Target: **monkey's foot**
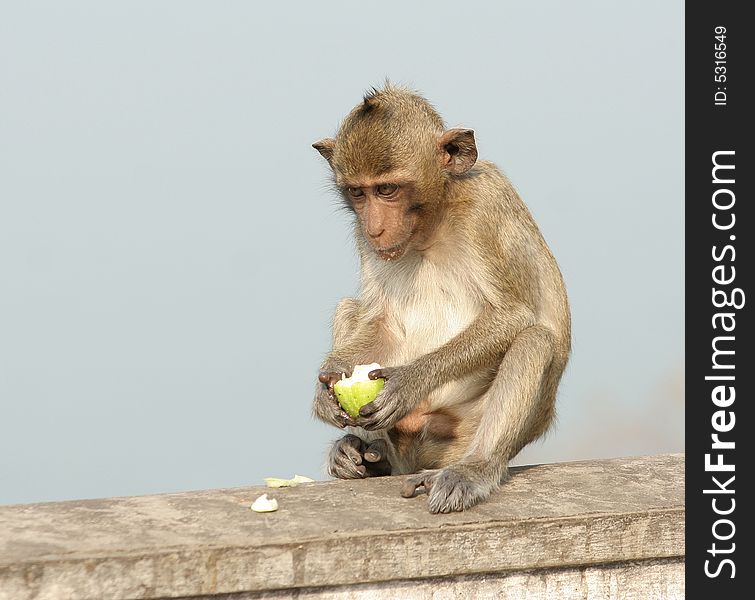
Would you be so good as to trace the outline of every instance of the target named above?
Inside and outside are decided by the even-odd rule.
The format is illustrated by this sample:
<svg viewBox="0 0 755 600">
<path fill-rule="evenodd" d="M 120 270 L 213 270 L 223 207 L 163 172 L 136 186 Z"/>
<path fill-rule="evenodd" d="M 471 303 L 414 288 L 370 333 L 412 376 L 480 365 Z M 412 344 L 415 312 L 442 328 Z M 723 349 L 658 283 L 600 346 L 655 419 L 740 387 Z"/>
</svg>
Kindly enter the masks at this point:
<svg viewBox="0 0 755 600">
<path fill-rule="evenodd" d="M 334 443 L 328 457 L 328 472 L 334 477 L 342 479 L 356 479 L 376 476 L 391 475 L 391 466 L 387 457 L 388 449 L 384 440 L 380 439 L 370 442 L 366 442 L 354 435 L 348 434 Z"/>
<path fill-rule="evenodd" d="M 473 465 L 457 464 L 446 468 L 435 470 L 427 470 L 409 477 L 402 487 L 401 493 L 403 497 L 413 497 L 418 487 L 424 487 L 428 496 L 428 508 L 431 513 L 446 513 L 465 510 L 484 500 L 498 487 L 500 478 L 488 472 L 486 468 Z"/>
</svg>

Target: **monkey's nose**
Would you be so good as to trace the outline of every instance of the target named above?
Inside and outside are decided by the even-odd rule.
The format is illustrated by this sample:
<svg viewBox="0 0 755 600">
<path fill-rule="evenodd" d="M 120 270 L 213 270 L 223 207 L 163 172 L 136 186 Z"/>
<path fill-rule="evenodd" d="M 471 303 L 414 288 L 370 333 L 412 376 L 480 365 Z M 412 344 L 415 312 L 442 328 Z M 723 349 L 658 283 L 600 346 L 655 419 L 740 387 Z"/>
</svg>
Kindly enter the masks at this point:
<svg viewBox="0 0 755 600">
<path fill-rule="evenodd" d="M 368 235 L 372 238 L 378 238 L 384 233 L 385 229 L 381 227 L 373 230 L 368 229 Z"/>
</svg>

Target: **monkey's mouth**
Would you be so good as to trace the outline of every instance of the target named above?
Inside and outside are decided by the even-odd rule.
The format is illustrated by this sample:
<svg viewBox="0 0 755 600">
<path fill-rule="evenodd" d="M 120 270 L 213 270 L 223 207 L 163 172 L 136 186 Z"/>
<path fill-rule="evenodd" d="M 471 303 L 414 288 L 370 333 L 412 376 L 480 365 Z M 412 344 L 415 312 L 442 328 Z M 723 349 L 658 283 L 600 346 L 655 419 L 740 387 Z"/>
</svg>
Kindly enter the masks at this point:
<svg viewBox="0 0 755 600">
<path fill-rule="evenodd" d="M 377 247 L 375 249 L 377 255 L 382 259 L 388 261 L 396 260 L 401 257 L 404 253 L 407 244 L 400 244 L 385 248 L 381 248 Z"/>
</svg>

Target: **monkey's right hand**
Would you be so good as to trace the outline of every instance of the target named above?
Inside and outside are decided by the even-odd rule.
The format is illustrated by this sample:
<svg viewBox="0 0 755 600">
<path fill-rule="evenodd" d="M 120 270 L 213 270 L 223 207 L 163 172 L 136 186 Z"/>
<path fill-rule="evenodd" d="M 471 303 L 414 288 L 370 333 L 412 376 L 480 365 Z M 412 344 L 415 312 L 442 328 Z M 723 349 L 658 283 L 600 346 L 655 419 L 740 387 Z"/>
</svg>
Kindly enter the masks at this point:
<svg viewBox="0 0 755 600">
<path fill-rule="evenodd" d="M 331 476 L 342 479 L 355 479 L 387 475 L 391 475 L 391 465 L 387 458 L 387 444 L 382 438 L 371 442 L 366 442 L 354 435 L 349 434 L 334 443 L 328 457 L 328 471 Z"/>
<path fill-rule="evenodd" d="M 356 422 L 345 412 L 336 399 L 333 387 L 342 377 L 343 372 L 327 370 L 319 373 L 314 403 L 314 412 L 316 416 L 325 422 L 341 428 L 348 426 L 356 426 Z"/>
</svg>

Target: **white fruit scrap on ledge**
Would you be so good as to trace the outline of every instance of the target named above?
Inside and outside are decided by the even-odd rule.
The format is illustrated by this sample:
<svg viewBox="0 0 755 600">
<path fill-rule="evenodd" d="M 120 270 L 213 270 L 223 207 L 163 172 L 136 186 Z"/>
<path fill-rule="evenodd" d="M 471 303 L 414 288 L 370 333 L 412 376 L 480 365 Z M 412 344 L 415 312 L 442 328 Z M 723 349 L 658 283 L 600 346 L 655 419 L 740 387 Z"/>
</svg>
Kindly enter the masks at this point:
<svg viewBox="0 0 755 600">
<path fill-rule="evenodd" d="M 278 504 L 276 499 L 269 499 L 267 493 L 263 494 L 254 501 L 251 506 L 251 510 L 258 512 L 273 512 L 278 510 Z"/>
</svg>

